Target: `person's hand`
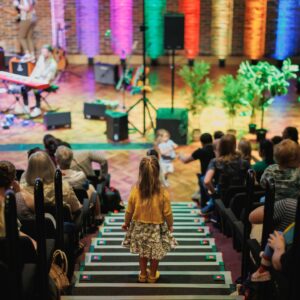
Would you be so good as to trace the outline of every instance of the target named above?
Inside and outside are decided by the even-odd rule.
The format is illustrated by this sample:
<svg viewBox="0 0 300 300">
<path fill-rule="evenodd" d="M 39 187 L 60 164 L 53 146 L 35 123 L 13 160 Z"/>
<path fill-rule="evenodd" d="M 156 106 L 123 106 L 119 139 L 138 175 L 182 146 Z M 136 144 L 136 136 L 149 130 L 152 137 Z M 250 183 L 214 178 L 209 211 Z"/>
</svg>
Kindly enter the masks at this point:
<svg viewBox="0 0 300 300">
<path fill-rule="evenodd" d="M 278 251 L 283 252 L 285 251 L 285 241 L 283 235 L 278 232 L 279 231 L 274 231 L 274 233 L 269 235 L 268 244 L 274 251 Z"/>
<path fill-rule="evenodd" d="M 22 192 L 21 191 L 21 189 L 19 183 L 17 181 L 13 181 L 12 186 L 13 191 L 16 193 Z"/>
<path fill-rule="evenodd" d="M 170 225 L 169 230 L 172 234 L 174 230 L 173 226 L 172 225 L 171 227 Z"/>
<path fill-rule="evenodd" d="M 129 227 L 128 225 L 124 223 L 122 226 L 122 230 L 127 231 L 128 231 Z"/>
</svg>

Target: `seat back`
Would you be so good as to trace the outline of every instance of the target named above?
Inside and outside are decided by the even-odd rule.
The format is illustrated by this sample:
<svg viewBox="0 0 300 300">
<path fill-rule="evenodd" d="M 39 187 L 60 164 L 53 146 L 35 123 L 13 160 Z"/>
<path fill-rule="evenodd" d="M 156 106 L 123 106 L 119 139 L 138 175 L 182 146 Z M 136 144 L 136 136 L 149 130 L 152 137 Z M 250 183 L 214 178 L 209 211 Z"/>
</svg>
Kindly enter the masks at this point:
<svg viewBox="0 0 300 300">
<path fill-rule="evenodd" d="M 225 194 L 224 192 L 223 198 L 222 200 L 226 208 L 227 207 L 228 207 L 232 198 L 237 194 L 240 193 L 245 193 L 246 191 L 246 186 L 244 185 L 239 185 L 237 186 L 230 186 L 227 190 Z"/>
<path fill-rule="evenodd" d="M 63 218 L 64 222 L 72 222 L 72 214 L 70 209 L 69 206 L 68 206 L 64 204 L 63 207 Z M 56 206 L 52 203 L 45 203 L 45 212 L 51 214 L 56 220 Z"/>
<path fill-rule="evenodd" d="M 88 195 L 86 190 L 82 189 L 74 189 L 76 188 L 73 189 L 76 195 L 76 196 L 81 204 L 83 204 L 84 200 L 84 199 L 88 199 Z"/>
</svg>

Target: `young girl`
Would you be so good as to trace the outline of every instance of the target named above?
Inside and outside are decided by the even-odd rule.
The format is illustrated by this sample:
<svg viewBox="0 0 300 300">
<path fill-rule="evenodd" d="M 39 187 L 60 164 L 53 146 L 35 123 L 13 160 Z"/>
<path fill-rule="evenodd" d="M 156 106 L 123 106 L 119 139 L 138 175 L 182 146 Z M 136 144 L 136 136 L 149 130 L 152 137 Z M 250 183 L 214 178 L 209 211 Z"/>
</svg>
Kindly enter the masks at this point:
<svg viewBox="0 0 300 300">
<path fill-rule="evenodd" d="M 169 174 L 174 172 L 173 160 L 176 158 L 176 154 L 175 149 L 179 146 L 170 139 L 170 134 L 167 130 L 161 129 L 157 131 L 157 136 L 156 141 L 155 143 L 161 155 L 160 158 L 160 164 L 163 171 L 164 176 L 166 180 Z"/>
<path fill-rule="evenodd" d="M 149 156 L 142 159 L 139 169 L 139 176 L 138 183 L 132 189 L 129 198 L 128 204 L 125 215 L 125 221 L 122 227 L 127 233 L 123 242 L 123 246 L 130 249 L 131 253 L 139 254 L 140 273 L 137 281 L 144 283 L 146 282 L 155 283 L 158 279 L 160 275 L 158 271 L 159 261 L 173 248 L 178 244 L 171 234 L 173 231 L 173 217 L 171 207 L 169 194 L 162 186 L 159 177 L 160 172 L 159 163 L 156 157 Z M 150 270 L 147 269 L 148 259 L 150 262 Z"/>
</svg>

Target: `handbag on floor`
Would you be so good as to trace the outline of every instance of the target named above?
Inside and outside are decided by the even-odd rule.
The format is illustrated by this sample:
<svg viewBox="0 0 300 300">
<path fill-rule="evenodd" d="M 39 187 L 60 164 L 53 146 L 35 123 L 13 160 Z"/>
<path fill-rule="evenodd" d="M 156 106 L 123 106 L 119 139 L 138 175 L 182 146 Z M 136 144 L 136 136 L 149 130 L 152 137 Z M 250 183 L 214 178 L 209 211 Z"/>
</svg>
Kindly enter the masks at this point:
<svg viewBox="0 0 300 300">
<path fill-rule="evenodd" d="M 113 187 L 109 187 L 105 186 L 106 187 L 103 187 L 101 195 L 101 212 L 104 213 L 118 211 L 119 211 L 125 208 L 124 207 L 122 204 L 120 193 L 117 189 Z"/>
<path fill-rule="evenodd" d="M 70 284 L 69 280 L 67 276 L 68 268 L 68 261 L 66 255 L 63 251 L 59 250 L 56 250 L 53 255 L 52 262 L 49 275 L 54 282 L 59 292 L 62 293 L 68 288 L 69 288 Z"/>
</svg>

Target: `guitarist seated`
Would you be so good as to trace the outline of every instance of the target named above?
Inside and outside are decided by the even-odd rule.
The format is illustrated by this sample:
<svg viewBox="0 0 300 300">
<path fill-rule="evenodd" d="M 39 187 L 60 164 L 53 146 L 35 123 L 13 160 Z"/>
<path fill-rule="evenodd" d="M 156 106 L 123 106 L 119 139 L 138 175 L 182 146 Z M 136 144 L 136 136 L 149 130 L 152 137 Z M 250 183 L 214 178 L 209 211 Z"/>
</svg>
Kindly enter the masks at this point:
<svg viewBox="0 0 300 300">
<path fill-rule="evenodd" d="M 54 58 L 52 53 L 53 51 L 52 47 L 48 45 L 44 45 L 41 50 L 41 54 L 33 71 L 29 78 L 41 80 L 51 83 L 55 79 L 57 71 L 57 64 Z M 31 113 L 28 104 L 29 104 L 28 97 L 28 93 L 30 89 L 24 85 L 21 89 L 21 93 L 23 97 L 24 107 L 18 107 L 14 110 L 16 114 L 23 114 L 21 113 L 29 114 L 33 118 L 37 117 L 41 115 L 41 93 L 45 90 L 34 90 L 35 97 L 36 103 L 35 107 Z"/>
</svg>

